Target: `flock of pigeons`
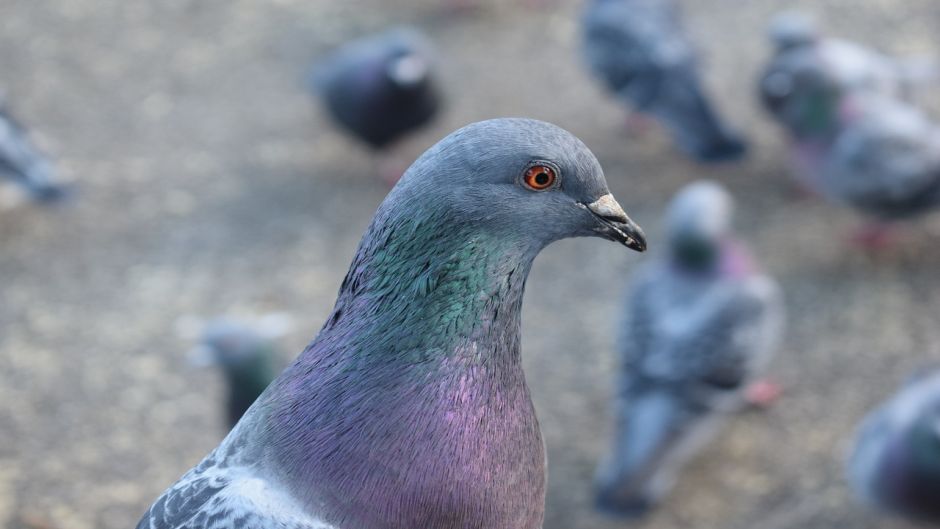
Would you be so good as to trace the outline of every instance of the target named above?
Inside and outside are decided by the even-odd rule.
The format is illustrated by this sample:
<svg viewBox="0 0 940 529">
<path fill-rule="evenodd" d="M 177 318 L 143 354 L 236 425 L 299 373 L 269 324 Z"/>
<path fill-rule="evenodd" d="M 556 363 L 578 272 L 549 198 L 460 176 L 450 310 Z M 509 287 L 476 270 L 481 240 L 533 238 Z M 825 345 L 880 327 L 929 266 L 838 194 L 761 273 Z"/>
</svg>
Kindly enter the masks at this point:
<svg viewBox="0 0 940 529">
<path fill-rule="evenodd" d="M 430 148 L 402 174 L 382 175 L 394 185 L 365 233 L 325 325 L 296 361 L 277 377 L 272 334 L 229 321 L 207 327 L 196 360 L 222 365 L 230 387 L 228 415 L 233 428 L 217 449 L 163 493 L 143 517 L 138 529 L 228 528 L 381 529 L 448 528 L 535 529 L 543 525 L 546 454 L 520 363 L 520 314 L 525 281 L 534 257 L 549 243 L 567 237 L 598 236 L 644 252 L 645 236 L 610 194 L 600 164 L 580 140 L 552 124 L 526 119 L 497 119 L 467 125 Z M 621 359 L 612 450 L 596 473 L 595 498 L 600 510 L 632 517 L 644 515 L 669 491 L 685 463 L 714 436 L 724 420 L 747 403 L 765 406 L 779 391 L 760 377 L 783 332 L 784 310 L 779 289 L 731 231 L 733 198 L 719 183 L 700 180 L 681 189 L 667 210 L 664 250 L 641 266 L 628 290 L 617 342 Z M 775 53 L 758 83 L 763 104 L 792 140 L 794 174 L 808 191 L 858 210 L 872 220 L 859 239 L 866 244 L 884 244 L 887 222 L 915 217 L 940 205 L 940 128 L 914 103 L 916 89 L 936 76 L 931 63 L 894 59 L 853 43 L 823 36 L 807 17 L 786 13 L 770 24 Z M 637 114 L 660 121 L 682 151 L 701 162 L 731 161 L 747 153 L 743 137 L 723 122 L 702 88 L 692 44 L 683 32 L 676 6 L 669 0 L 586 0 L 583 22 L 584 55 L 590 70 Z M 412 29 L 397 29 L 345 45 L 316 70 L 311 82 L 337 124 L 379 152 L 433 118 L 442 102 L 431 41 Z M 940 523 L 940 372 L 919 375 L 863 422 L 847 464 L 849 481 L 861 499 L 884 510 L 912 518 Z M 0 113 L 0 170 L 39 200 L 63 196 L 48 164 L 5 110 Z"/>
</svg>

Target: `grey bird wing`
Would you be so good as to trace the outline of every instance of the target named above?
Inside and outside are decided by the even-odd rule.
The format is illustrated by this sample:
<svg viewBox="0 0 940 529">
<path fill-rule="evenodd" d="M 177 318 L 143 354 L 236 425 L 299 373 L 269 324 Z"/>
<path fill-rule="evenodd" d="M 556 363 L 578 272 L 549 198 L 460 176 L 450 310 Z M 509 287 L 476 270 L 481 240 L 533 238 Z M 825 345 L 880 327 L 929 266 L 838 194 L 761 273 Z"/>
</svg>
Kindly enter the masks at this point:
<svg viewBox="0 0 940 529">
<path fill-rule="evenodd" d="M 846 128 L 837 138 L 825 167 L 824 189 L 832 199 L 847 203 L 876 216 L 892 219 L 909 217 L 940 205 L 940 129 L 916 108 L 902 102 L 883 98 L 865 98 L 858 105 L 864 105 L 864 117 Z"/>
<path fill-rule="evenodd" d="M 589 3 L 583 18 L 584 55 L 589 68 L 619 97 L 639 111 L 653 116 L 664 125 L 682 150 L 702 161 L 711 162 L 734 159 L 743 155 L 747 149 L 745 141 L 734 131 L 725 125 L 707 97 L 698 74 L 695 53 L 692 45 L 683 32 L 675 4 L 669 1 L 633 0 L 598 0 Z"/>
<path fill-rule="evenodd" d="M 688 387 L 721 390 L 737 390 L 765 366 L 782 329 L 783 311 L 778 286 L 766 276 L 753 276 L 739 283 L 718 285 L 697 303 L 700 307 L 671 314 L 668 307 L 657 310 L 657 304 L 650 299 L 658 295 L 657 289 L 670 287 L 662 283 L 663 278 L 640 279 L 631 295 L 631 305 L 620 341 L 627 370 L 638 376 Z"/>
<path fill-rule="evenodd" d="M 223 529 L 240 528 L 263 529 L 336 529 L 335 527 L 315 519 L 301 507 L 291 495 L 275 484 L 257 475 L 251 468 L 219 464 L 213 453 L 161 495 L 145 514 L 136 529 Z"/>
<path fill-rule="evenodd" d="M 606 461 L 600 466 L 596 477 L 597 501 L 600 508 L 632 516 L 642 514 L 669 490 L 684 464 L 712 438 L 729 411 L 739 403 L 738 392 L 766 363 L 782 324 L 782 308 L 777 287 L 769 278 L 759 276 L 746 280 L 742 286 L 725 290 L 706 302 L 706 310 L 678 316 L 688 321 L 669 332 L 656 331 L 658 319 L 675 317 L 656 310 L 655 298 L 662 297 L 662 288 L 668 288 L 668 278 L 649 268 L 642 270 L 629 294 L 627 315 L 620 340 L 624 364 L 619 392 L 614 449 Z"/>
<path fill-rule="evenodd" d="M 779 290 L 774 282 L 765 276 L 755 276 L 747 280 L 721 299 L 717 299 L 713 314 L 703 320 L 700 328 L 696 331 L 690 330 L 688 336 L 676 343 L 679 350 L 687 350 L 689 355 L 695 355 L 694 350 L 700 351 L 697 376 L 698 380 L 709 387 L 731 390 L 741 389 L 765 367 L 778 340 L 782 325 L 783 313 Z"/>
<path fill-rule="evenodd" d="M 660 1 L 628 0 L 617 2 L 590 2 L 583 18 L 585 59 L 592 71 L 603 80 L 613 91 L 626 97 L 634 104 L 642 108 L 646 102 L 655 97 L 657 87 L 665 70 L 681 67 L 694 67 L 693 48 L 680 30 L 675 6 L 670 2 Z"/>
</svg>

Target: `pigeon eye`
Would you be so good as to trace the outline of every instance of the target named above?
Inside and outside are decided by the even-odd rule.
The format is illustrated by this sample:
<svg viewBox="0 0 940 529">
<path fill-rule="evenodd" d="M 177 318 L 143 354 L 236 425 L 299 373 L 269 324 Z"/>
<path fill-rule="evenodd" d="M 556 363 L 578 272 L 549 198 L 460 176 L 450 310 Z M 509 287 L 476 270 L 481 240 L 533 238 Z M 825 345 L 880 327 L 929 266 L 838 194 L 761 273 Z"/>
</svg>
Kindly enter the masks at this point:
<svg viewBox="0 0 940 529">
<path fill-rule="evenodd" d="M 550 188 L 555 182 L 557 177 L 554 169 L 546 165 L 534 165 L 526 169 L 523 178 L 524 185 L 533 191 L 541 191 Z"/>
</svg>

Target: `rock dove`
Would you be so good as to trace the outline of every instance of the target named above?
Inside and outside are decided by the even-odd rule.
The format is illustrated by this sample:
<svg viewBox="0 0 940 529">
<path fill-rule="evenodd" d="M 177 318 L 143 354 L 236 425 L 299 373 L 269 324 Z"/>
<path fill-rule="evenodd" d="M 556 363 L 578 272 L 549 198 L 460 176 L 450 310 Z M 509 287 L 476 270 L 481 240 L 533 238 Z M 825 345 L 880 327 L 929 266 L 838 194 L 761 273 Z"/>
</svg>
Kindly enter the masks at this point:
<svg viewBox="0 0 940 529">
<path fill-rule="evenodd" d="M 723 188 L 713 182 L 699 181 L 684 188 L 674 199 L 667 213 L 667 247 L 664 254 L 644 265 L 628 290 L 618 343 L 622 363 L 615 406 L 615 434 L 611 453 L 599 466 L 595 480 L 595 503 L 603 512 L 626 517 L 642 517 L 668 493 L 683 466 L 705 444 L 710 441 L 729 414 L 743 405 L 746 391 L 769 360 L 782 329 L 783 309 L 778 288 L 772 279 L 760 272 L 741 244 L 730 233 L 732 198 Z"/>
<path fill-rule="evenodd" d="M 879 221 L 890 221 L 911 218 L 940 206 L 940 126 L 911 104 L 879 96 L 849 99 L 844 103 L 845 123 L 833 142 L 828 155 L 823 161 L 819 187 L 828 198 L 846 204 Z"/>
<path fill-rule="evenodd" d="M 11 114 L 2 96 L 0 96 L 0 174 L 8 178 L 28 193 L 30 197 L 39 202 L 52 202 L 65 196 L 65 187 L 57 181 L 50 163 L 32 142 L 26 131 Z"/>
<path fill-rule="evenodd" d="M 940 522 L 940 371 L 934 371 L 911 380 L 902 390 L 866 418 L 859 429 L 847 466 L 848 480 L 859 498 L 871 506 L 903 516 L 935 524 Z"/>
<path fill-rule="evenodd" d="M 430 42 L 415 30 L 408 28 L 398 28 L 347 43 L 316 67 L 313 76 L 313 85 L 333 119 L 348 132 L 376 150 L 382 150 L 407 134 L 427 124 L 437 113 L 441 104 L 441 98 L 435 75 L 435 61 Z"/>
<path fill-rule="evenodd" d="M 546 244 L 572 236 L 600 236 L 642 252 L 646 245 L 642 230 L 630 220 L 609 192 L 599 163 L 583 143 L 555 125 L 528 119 L 496 119 L 468 125 L 441 140 L 414 163 L 383 201 L 366 231 L 324 326 L 295 362 L 271 384 L 219 446 L 163 494 L 142 518 L 138 529 L 278 528 L 357 529 L 534 529 L 542 527 L 545 487 L 545 451 L 522 369 L 520 354 L 521 305 L 524 287 L 533 259 Z"/>
<path fill-rule="evenodd" d="M 791 34 L 789 38 L 778 37 L 780 50 L 762 77 L 761 90 L 764 104 L 793 138 L 794 174 L 806 188 L 835 202 L 851 206 L 879 222 L 909 218 L 936 207 L 940 202 L 940 134 L 937 125 L 911 103 L 903 100 L 903 79 L 889 60 L 866 50 L 838 53 L 842 49 L 855 50 L 850 44 L 795 37 L 796 30 L 785 31 L 778 28 L 777 34 Z"/>
<path fill-rule="evenodd" d="M 265 320 L 256 325 L 252 325 L 229 319 L 218 319 L 209 323 L 203 330 L 199 345 L 190 352 L 190 360 L 197 365 L 218 365 L 224 373 L 228 392 L 226 409 L 227 419 L 230 426 L 234 426 L 279 372 L 276 360 L 276 346 L 273 339 L 281 333 L 278 329 L 263 324 Z"/>
<path fill-rule="evenodd" d="M 742 139 L 722 122 L 704 93 L 692 45 L 683 32 L 675 3 L 669 0 L 588 0 L 583 17 L 584 54 L 589 68 L 620 98 L 632 106 L 635 111 L 655 117 L 664 124 L 680 148 L 688 154 L 701 161 L 719 161 L 740 158 L 747 149 Z"/>
<path fill-rule="evenodd" d="M 818 77 L 823 77 L 830 91 L 837 93 L 868 92 L 898 98 L 908 97 L 916 86 L 937 77 L 937 69 L 933 61 L 920 58 L 898 59 L 846 40 L 823 37 L 812 18 L 799 12 L 786 12 L 774 17 L 769 31 L 775 52 L 770 64 L 762 74 L 760 84 L 761 99 L 766 107 L 797 135 L 818 118 L 813 111 L 819 104 Z"/>
<path fill-rule="evenodd" d="M 796 174 L 809 189 L 818 191 L 813 174 L 819 158 L 824 156 L 834 137 L 841 129 L 843 122 L 842 105 L 846 97 L 880 96 L 898 99 L 906 98 L 915 85 L 935 76 L 935 67 L 922 60 L 901 60 L 890 57 L 852 42 L 822 36 L 813 19 L 799 12 L 785 12 L 775 17 L 771 24 L 769 33 L 775 48 L 774 55 L 760 77 L 759 90 L 762 104 L 793 139 L 799 168 Z"/>
</svg>

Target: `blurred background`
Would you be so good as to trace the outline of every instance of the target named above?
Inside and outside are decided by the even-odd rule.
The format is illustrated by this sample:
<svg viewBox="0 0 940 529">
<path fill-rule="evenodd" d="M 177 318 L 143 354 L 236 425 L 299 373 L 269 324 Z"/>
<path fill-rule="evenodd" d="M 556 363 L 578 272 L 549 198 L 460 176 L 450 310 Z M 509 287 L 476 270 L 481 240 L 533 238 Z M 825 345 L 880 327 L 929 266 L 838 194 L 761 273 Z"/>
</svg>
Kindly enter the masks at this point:
<svg viewBox="0 0 940 529">
<path fill-rule="evenodd" d="M 0 524 L 13 528 L 112 529 L 132 527 L 157 495 L 219 442 L 226 432 L 223 381 L 217 372 L 194 369 L 185 358 L 193 340 L 180 335 L 180 319 L 287 312 L 297 323 L 280 341 L 284 365 L 300 351 L 322 325 L 363 230 L 386 192 L 365 149 L 335 128 L 304 85 L 312 63 L 344 41 L 396 24 L 409 23 L 425 31 L 438 48 L 446 108 L 434 123 L 406 140 L 400 150 L 412 158 L 454 129 L 471 121 L 500 116 L 529 116 L 562 125 L 587 143 L 603 164 L 613 193 L 656 245 L 663 205 L 680 186 L 700 176 L 720 180 L 740 200 L 736 224 L 768 271 L 782 283 L 790 325 L 771 372 L 785 394 L 770 410 L 741 414 L 684 474 L 674 495 L 642 527 L 648 529 L 902 527 L 873 517 L 852 501 L 841 476 L 846 440 L 865 411 L 891 393 L 910 371 L 939 357 L 940 218 L 916 221 L 905 244 L 875 255 L 854 249 L 845 236 L 858 221 L 855 213 L 798 196 L 788 178 L 783 136 L 757 104 L 755 82 L 770 52 L 764 30 L 773 13 L 797 6 L 815 15 L 828 32 L 895 54 L 940 55 L 940 5 L 931 0 L 700 0 L 683 2 L 686 26 L 702 52 L 705 81 L 725 116 L 749 136 L 754 148 L 744 163 L 701 167 L 683 157 L 659 128 L 635 137 L 623 133 L 623 110 L 588 74 L 579 59 L 578 0 L 485 0 L 474 10 L 453 14 L 435 0 L 307 0 L 1 0 L 0 8 L 0 87 L 62 172 L 77 183 L 75 200 L 54 209 L 21 204 L 0 211 Z M 550 455 L 545 529 L 613 528 L 626 525 L 593 512 L 590 493 L 592 473 L 610 438 L 614 327 L 622 290 L 641 256 L 595 239 L 557 242 L 535 260 L 523 317 L 523 359 Z"/>
</svg>

